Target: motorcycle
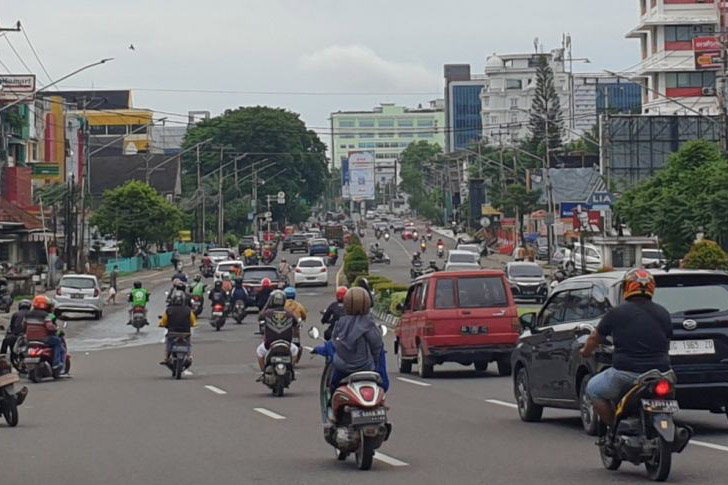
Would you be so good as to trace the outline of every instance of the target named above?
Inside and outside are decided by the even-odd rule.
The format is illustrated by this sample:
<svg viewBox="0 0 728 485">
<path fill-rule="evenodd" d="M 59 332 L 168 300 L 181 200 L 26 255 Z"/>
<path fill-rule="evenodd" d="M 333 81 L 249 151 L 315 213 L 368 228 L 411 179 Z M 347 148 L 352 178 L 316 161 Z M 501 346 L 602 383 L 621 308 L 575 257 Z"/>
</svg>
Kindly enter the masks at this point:
<svg viewBox="0 0 728 485">
<path fill-rule="evenodd" d="M 220 303 L 213 304 L 212 313 L 212 317 L 210 320 L 210 324 L 218 331 L 224 326 L 226 319 L 225 310 L 225 305 Z"/>
<path fill-rule="evenodd" d="M 241 300 L 236 300 L 234 306 L 232 310 L 232 315 L 234 319 L 237 324 L 242 324 L 243 320 L 247 316 L 247 312 L 245 302 Z"/>
<path fill-rule="evenodd" d="M 378 263 L 391 264 L 391 260 L 389 256 L 385 253 L 382 251 L 378 252 L 375 252 L 370 254 L 369 259 L 370 263 Z"/>
<path fill-rule="evenodd" d="M 417 241 L 415 240 L 417 240 L 419 235 L 417 231 L 415 229 L 413 232 L 412 230 L 412 234 L 413 240 Z"/>
<path fill-rule="evenodd" d="M 142 307 L 133 307 L 130 313 L 130 319 L 131 325 L 135 328 L 137 333 L 139 333 L 141 328 L 149 324 L 147 320 L 147 312 L 146 308 Z"/>
<path fill-rule="evenodd" d="M 13 373 L 10 365 L 4 356 L 0 355 L 0 411 L 9 427 L 16 427 L 19 419 L 17 407 L 24 401 L 28 389 L 24 387 L 21 391 L 16 393 L 14 385 L 20 381 L 18 374 Z"/>
<path fill-rule="evenodd" d="M 195 315 L 198 316 L 202 313 L 203 309 L 203 300 L 202 296 L 196 295 L 192 295 L 191 300 L 191 307 Z"/>
<path fill-rule="evenodd" d="M 363 229 L 359 229 L 358 232 L 358 236 L 361 238 L 365 237 L 365 231 Z"/>
<path fill-rule="evenodd" d="M 174 340 L 172 345 L 170 357 L 167 361 L 166 365 L 172 373 L 172 377 L 177 380 L 181 379 L 183 372 L 191 366 L 192 360 L 190 356 L 191 352 L 191 334 L 184 332 L 168 332 L 165 338 Z"/>
<path fill-rule="evenodd" d="M 386 395 L 381 376 L 375 372 L 357 372 L 341 380 L 338 386 L 332 393 L 331 382 L 333 367 L 328 357 L 321 380 L 320 393 L 321 416 L 324 428 L 324 437 L 327 443 L 335 447 L 338 461 L 345 461 L 349 454 L 354 453 L 357 467 L 362 470 L 369 470 L 372 465 L 375 452 L 391 434 L 392 426 L 387 417 Z M 321 333 L 313 326 L 308 333 L 311 338 L 318 339 Z M 386 335 L 387 327 L 381 326 L 382 333 Z"/>
<path fill-rule="evenodd" d="M 262 380 L 264 384 L 270 388 L 275 396 L 282 397 L 285 389 L 289 387 L 294 378 L 293 359 L 291 352 L 291 344 L 286 341 L 280 340 L 272 343 L 265 356 L 265 368 Z"/>
<path fill-rule="evenodd" d="M 430 231 L 428 230 L 426 234 L 428 240 L 431 241 L 432 241 L 433 235 L 432 231 Z"/>
<path fill-rule="evenodd" d="M 209 278 L 214 276 L 214 267 L 211 265 L 201 265 L 199 268 L 201 275 L 205 278 Z"/>
<path fill-rule="evenodd" d="M 663 373 L 657 370 L 651 370 L 639 376 L 634 385 L 618 403 L 615 418 L 615 430 L 600 441 L 599 446 L 600 457 L 605 468 L 613 471 L 618 469 L 623 461 L 629 461 L 635 465 L 645 464 L 648 478 L 653 481 L 666 481 L 671 469 L 672 453 L 681 453 L 692 437 L 693 431 L 689 426 L 676 426 L 672 415 L 679 411 L 678 401 L 674 400 L 676 376 L 673 370 Z"/>
<path fill-rule="evenodd" d="M 420 244 L 420 252 L 424 254 L 426 252 L 427 246 L 424 240 Z"/>
<path fill-rule="evenodd" d="M 4 311 L 5 313 L 9 313 L 11 309 L 13 303 L 13 299 L 9 293 L 5 292 L 0 296 L 0 311 Z"/>
<path fill-rule="evenodd" d="M 40 341 L 29 340 L 27 344 L 27 355 L 23 360 L 29 379 L 34 383 L 38 383 L 44 378 L 51 377 L 54 379 L 60 379 L 63 374 L 69 374 L 71 366 L 71 357 L 67 350 L 67 344 L 64 336 L 64 332 L 60 331 L 58 335 L 62 339 L 62 344 L 66 352 L 65 362 L 63 368 L 54 369 L 52 364 L 54 355 L 53 348 Z M 68 325 L 64 322 L 64 328 Z"/>
<path fill-rule="evenodd" d="M 22 375 L 27 375 L 27 368 L 25 361 L 28 351 L 28 341 L 27 336 L 24 334 L 18 337 L 11 351 L 10 357 L 12 366 Z"/>
<path fill-rule="evenodd" d="M 412 280 L 413 280 L 423 275 L 422 262 L 418 260 L 419 261 L 414 261 L 410 270 L 410 275 Z"/>
<path fill-rule="evenodd" d="M 389 232 L 385 232 L 384 234 L 384 238 L 386 242 L 388 242 L 390 238 L 391 237 Z"/>
<path fill-rule="evenodd" d="M 440 244 L 437 248 L 437 254 L 438 258 L 442 259 L 444 256 L 444 247 L 441 245 Z"/>
</svg>

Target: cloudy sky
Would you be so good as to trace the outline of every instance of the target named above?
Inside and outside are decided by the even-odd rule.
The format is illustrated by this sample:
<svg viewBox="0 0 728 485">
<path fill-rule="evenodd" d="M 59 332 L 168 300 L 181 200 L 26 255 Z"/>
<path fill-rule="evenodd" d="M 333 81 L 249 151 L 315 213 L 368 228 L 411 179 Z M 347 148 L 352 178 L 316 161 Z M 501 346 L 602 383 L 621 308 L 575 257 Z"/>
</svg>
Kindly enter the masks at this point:
<svg viewBox="0 0 728 485">
<path fill-rule="evenodd" d="M 327 117 L 331 111 L 369 109 L 381 102 L 395 102 L 412 106 L 442 96 L 442 66 L 446 63 L 470 63 L 476 73 L 482 72 L 486 57 L 493 53 L 532 51 L 535 36 L 546 50 L 559 46 L 562 32 L 571 32 L 575 57 L 590 57 L 592 64 L 578 67 L 581 71 L 624 70 L 638 63 L 638 42 L 624 39 L 624 34 L 638 23 L 638 0 L 352 0 L 31 0 L 21 0 L 0 4 L 0 25 L 6 27 L 20 19 L 51 79 L 56 79 L 88 63 L 110 56 L 116 60 L 68 80 L 63 88 L 133 88 L 135 106 L 182 114 L 190 110 L 208 110 L 216 115 L 226 108 L 257 104 L 283 107 L 300 113 L 309 126 L 320 131 L 325 142 L 329 141 Z M 38 75 L 39 82 L 49 82 L 22 33 L 10 33 L 6 36 L 27 66 Z M 28 72 L 5 39 L 0 39 L 0 71 Z"/>
</svg>

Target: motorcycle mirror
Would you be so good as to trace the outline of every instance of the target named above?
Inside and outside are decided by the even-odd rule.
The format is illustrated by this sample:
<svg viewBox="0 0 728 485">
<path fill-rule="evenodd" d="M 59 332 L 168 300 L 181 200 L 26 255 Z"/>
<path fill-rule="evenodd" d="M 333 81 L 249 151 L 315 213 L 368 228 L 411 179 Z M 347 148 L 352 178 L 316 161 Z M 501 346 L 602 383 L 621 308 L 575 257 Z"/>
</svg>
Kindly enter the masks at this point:
<svg viewBox="0 0 728 485">
<path fill-rule="evenodd" d="M 385 325 L 380 325 L 380 329 L 382 334 L 382 336 L 386 336 L 388 332 L 388 327 Z"/>
<path fill-rule="evenodd" d="M 319 339 L 320 335 L 320 333 L 317 327 L 313 326 L 310 329 L 309 327 L 308 333 L 309 337 L 313 339 Z"/>
<path fill-rule="evenodd" d="M 320 310 L 319 314 L 320 313 L 322 315 L 326 314 L 325 313 L 325 310 Z"/>
</svg>

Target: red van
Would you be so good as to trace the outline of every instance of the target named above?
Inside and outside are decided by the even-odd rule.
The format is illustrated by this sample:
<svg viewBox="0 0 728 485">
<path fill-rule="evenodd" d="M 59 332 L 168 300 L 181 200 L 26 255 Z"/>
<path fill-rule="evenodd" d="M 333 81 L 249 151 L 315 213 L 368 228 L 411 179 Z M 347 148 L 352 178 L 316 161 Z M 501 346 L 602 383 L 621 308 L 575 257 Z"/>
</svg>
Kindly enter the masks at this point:
<svg viewBox="0 0 728 485">
<path fill-rule="evenodd" d="M 457 362 L 463 365 L 474 365 L 477 371 L 485 371 L 491 361 L 497 362 L 499 374 L 505 376 L 511 373 L 510 356 L 516 345 L 521 329 L 516 305 L 504 272 L 487 270 L 455 272 L 439 272 L 420 277 L 412 283 L 403 306 L 403 314 L 396 332 L 395 350 L 400 373 L 411 373 L 413 363 L 418 363 L 418 372 L 421 377 L 431 377 L 434 365 L 446 362 Z"/>
</svg>

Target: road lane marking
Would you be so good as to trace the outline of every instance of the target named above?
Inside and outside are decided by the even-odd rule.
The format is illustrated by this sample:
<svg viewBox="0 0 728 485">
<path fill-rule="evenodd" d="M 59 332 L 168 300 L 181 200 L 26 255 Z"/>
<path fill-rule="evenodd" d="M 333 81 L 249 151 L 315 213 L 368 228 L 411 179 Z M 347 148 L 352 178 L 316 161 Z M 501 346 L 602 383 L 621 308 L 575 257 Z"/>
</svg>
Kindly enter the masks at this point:
<svg viewBox="0 0 728 485">
<path fill-rule="evenodd" d="M 409 466 L 409 464 L 392 457 L 383 454 L 375 451 L 374 459 L 390 465 L 396 467 L 400 467 Z"/>
<path fill-rule="evenodd" d="M 271 411 L 264 408 L 254 408 L 254 411 L 271 418 L 275 420 L 285 420 L 286 418 L 287 417 L 283 416 Z"/>
<path fill-rule="evenodd" d="M 204 387 L 209 390 L 219 395 L 224 395 L 228 393 L 226 391 L 215 386 L 209 385 L 205 385 Z"/>
<path fill-rule="evenodd" d="M 431 384 L 424 382 L 416 380 L 406 378 L 402 377 L 397 377 L 397 380 L 408 383 L 424 387 L 428 387 L 432 385 Z"/>
<path fill-rule="evenodd" d="M 494 399 L 487 399 L 486 402 L 493 404 L 510 408 L 517 409 L 517 405 L 513 403 L 508 402 Z"/>
<path fill-rule="evenodd" d="M 303 347 L 306 351 L 310 352 L 314 350 L 313 347 L 307 346 L 303 346 Z"/>
<path fill-rule="evenodd" d="M 183 375 L 188 376 L 192 376 L 194 375 L 193 372 L 189 371 L 190 370 L 185 370 L 184 372 L 183 370 Z"/>
<path fill-rule="evenodd" d="M 712 449 L 722 451 L 728 452 L 728 446 L 719 445 L 707 442 L 698 441 L 694 440 L 692 440 L 688 443 L 698 446 Z"/>
</svg>

